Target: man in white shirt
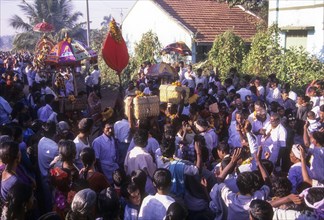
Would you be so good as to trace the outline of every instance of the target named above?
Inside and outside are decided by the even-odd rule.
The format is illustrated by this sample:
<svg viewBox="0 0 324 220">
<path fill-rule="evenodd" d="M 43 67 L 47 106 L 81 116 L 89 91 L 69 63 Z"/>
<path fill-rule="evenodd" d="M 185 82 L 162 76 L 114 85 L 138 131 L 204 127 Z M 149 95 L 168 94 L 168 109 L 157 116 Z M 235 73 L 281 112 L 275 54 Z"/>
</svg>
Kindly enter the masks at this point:
<svg viewBox="0 0 324 220">
<path fill-rule="evenodd" d="M 231 148 L 243 147 L 242 146 L 239 130 L 242 129 L 244 126 L 244 118 L 242 112 L 243 111 L 236 111 L 235 114 L 235 121 L 232 121 L 228 130 L 229 134 L 229 138 L 228 143 Z"/>
<path fill-rule="evenodd" d="M 75 162 L 76 166 L 80 169 L 83 168 L 83 165 L 81 161 L 80 154 L 83 149 L 91 146 L 91 144 L 89 140 L 89 136 L 91 133 L 92 128 L 94 123 L 92 118 L 82 118 L 78 124 L 79 133 L 75 138 L 73 141 L 75 143 L 76 147 L 76 155 Z"/>
<path fill-rule="evenodd" d="M 184 74 L 184 80 L 182 82 L 183 85 L 185 81 L 186 82 L 188 83 L 188 87 L 191 88 L 195 89 L 196 86 L 195 81 L 196 76 L 194 72 L 192 70 L 192 65 L 188 65 L 187 70 Z"/>
<path fill-rule="evenodd" d="M 247 95 L 251 96 L 251 94 L 252 94 L 250 90 L 246 88 L 247 85 L 245 80 L 240 80 L 240 81 L 239 85 L 241 86 L 240 90 L 239 90 L 235 93 L 240 94 L 240 97 L 243 102 L 247 101 L 246 100 L 246 96 L 249 96 Z"/>
<path fill-rule="evenodd" d="M 203 70 L 201 68 L 197 69 L 197 77 L 195 78 L 195 82 L 196 88 L 200 82 L 203 86 L 203 89 L 207 89 L 208 83 L 207 83 L 208 81 L 206 77 L 204 76 L 202 76 L 202 74 Z"/>
<path fill-rule="evenodd" d="M 265 93 L 265 89 L 264 86 L 261 85 L 260 78 L 258 77 L 256 77 L 254 81 L 254 85 L 255 85 L 261 97 L 264 97 Z"/>
<path fill-rule="evenodd" d="M 93 89 L 97 94 L 101 99 L 101 90 L 100 86 L 101 80 L 101 75 L 97 64 L 96 66 L 95 64 L 94 69 L 91 74 L 93 81 Z"/>
<path fill-rule="evenodd" d="M 48 212 L 52 210 L 52 195 L 49 183 L 48 175 L 48 171 L 50 166 L 50 164 L 59 153 L 57 144 L 53 139 L 54 136 L 56 132 L 56 126 L 54 122 L 48 122 L 44 127 L 44 134 L 45 136 L 40 139 L 37 149 L 38 149 L 38 163 L 39 169 L 41 176 L 40 181 L 41 179 L 42 188 L 41 186 L 42 192 L 43 200 L 45 203 L 45 208 Z"/>
<path fill-rule="evenodd" d="M 128 121 L 126 115 L 123 119 L 116 122 L 115 121 L 114 128 L 114 132 L 115 138 L 117 141 L 118 149 L 119 159 L 118 163 L 122 166 L 124 163 L 124 162 L 127 152 L 130 142 L 130 125 Z"/>
<path fill-rule="evenodd" d="M 171 185 L 171 175 L 170 171 L 164 168 L 159 168 L 154 172 L 153 179 L 153 183 L 157 191 L 158 192 L 154 195 L 149 195 L 146 197 L 144 199 L 141 206 L 138 217 L 139 220 L 147 220 L 151 219 L 158 220 L 163 220 L 170 205 L 175 201 L 172 197 L 168 196 Z"/>
<path fill-rule="evenodd" d="M 178 73 L 179 80 L 181 83 L 184 79 L 184 74 L 187 70 L 188 69 L 184 68 L 184 62 L 182 61 L 179 62 L 179 67 L 180 69 Z"/>
<path fill-rule="evenodd" d="M 146 95 L 152 95 L 153 91 L 153 86 L 154 84 L 152 80 L 149 80 L 147 83 L 147 85 L 144 90 L 143 93 Z"/>
<path fill-rule="evenodd" d="M 266 99 L 269 104 L 274 101 L 279 102 L 280 102 L 281 98 L 281 92 L 278 86 L 279 82 L 278 79 L 273 79 L 272 83 L 271 81 L 270 84 L 271 88 L 269 88 L 269 92 L 266 97 Z"/>
<path fill-rule="evenodd" d="M 138 169 L 140 169 L 144 170 L 148 177 L 146 186 L 146 190 L 150 190 L 152 192 L 150 188 L 151 182 L 151 180 L 153 176 L 154 171 L 156 170 L 156 166 L 151 155 L 144 149 L 147 144 L 148 138 L 148 133 L 147 131 L 143 129 L 139 129 L 134 135 L 134 139 L 135 147 L 127 153 L 126 157 L 125 158 L 124 167 L 127 175 L 129 175 L 134 171 Z"/>
<path fill-rule="evenodd" d="M 51 104 L 53 103 L 54 97 L 52 94 L 46 94 L 45 97 L 45 103 L 47 104 L 39 109 L 38 109 L 37 113 L 38 119 L 42 121 L 43 122 L 53 121 L 53 122 L 57 123 L 57 113 L 52 110 Z"/>
<path fill-rule="evenodd" d="M 213 148 L 216 148 L 218 144 L 218 137 L 215 131 L 209 126 L 207 121 L 204 119 L 201 118 L 197 120 L 195 124 L 197 131 L 199 131 L 200 135 L 203 136 L 206 142 L 206 146 L 208 150 L 209 154 L 209 158 L 213 157 L 212 156 L 212 152 Z"/>
<path fill-rule="evenodd" d="M 281 160 L 285 150 L 286 144 L 287 134 L 286 130 L 282 124 L 281 123 L 279 114 L 275 113 L 273 113 L 270 117 L 270 122 L 269 124 L 266 128 L 265 135 L 262 136 L 261 141 L 260 143 L 264 150 L 264 153 L 269 152 L 270 156 L 269 160 L 277 167 L 281 166 Z"/>
</svg>

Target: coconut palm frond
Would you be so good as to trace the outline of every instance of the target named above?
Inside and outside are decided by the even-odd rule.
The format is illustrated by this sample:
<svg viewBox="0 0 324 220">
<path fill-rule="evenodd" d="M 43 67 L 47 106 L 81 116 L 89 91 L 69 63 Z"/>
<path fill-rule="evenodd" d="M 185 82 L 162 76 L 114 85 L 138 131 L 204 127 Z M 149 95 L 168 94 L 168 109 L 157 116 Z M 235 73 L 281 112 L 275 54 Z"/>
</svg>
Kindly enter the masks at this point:
<svg viewBox="0 0 324 220">
<path fill-rule="evenodd" d="M 9 18 L 9 23 L 14 29 L 26 31 L 30 31 L 32 28 L 33 27 L 29 24 L 25 22 L 24 21 L 22 18 L 17 15 L 14 15 L 10 20 Z"/>
</svg>

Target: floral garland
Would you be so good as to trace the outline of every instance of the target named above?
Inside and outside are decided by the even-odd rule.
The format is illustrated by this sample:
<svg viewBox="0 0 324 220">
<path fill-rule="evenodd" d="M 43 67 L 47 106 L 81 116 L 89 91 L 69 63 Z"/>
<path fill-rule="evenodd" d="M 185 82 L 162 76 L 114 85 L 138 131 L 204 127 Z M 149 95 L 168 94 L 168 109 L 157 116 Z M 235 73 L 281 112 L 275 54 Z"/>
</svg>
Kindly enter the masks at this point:
<svg viewBox="0 0 324 220">
<path fill-rule="evenodd" d="M 144 93 L 139 91 L 136 91 L 136 93 L 135 91 L 136 97 L 143 97 L 144 95 Z"/>
<path fill-rule="evenodd" d="M 112 37 L 116 42 L 121 43 L 122 41 L 122 35 L 120 29 L 117 25 L 114 19 L 109 23 L 109 31 Z"/>
<path fill-rule="evenodd" d="M 174 83 L 173 81 L 171 85 L 180 87 L 181 86 L 181 82 L 179 81 L 175 81 Z"/>
</svg>

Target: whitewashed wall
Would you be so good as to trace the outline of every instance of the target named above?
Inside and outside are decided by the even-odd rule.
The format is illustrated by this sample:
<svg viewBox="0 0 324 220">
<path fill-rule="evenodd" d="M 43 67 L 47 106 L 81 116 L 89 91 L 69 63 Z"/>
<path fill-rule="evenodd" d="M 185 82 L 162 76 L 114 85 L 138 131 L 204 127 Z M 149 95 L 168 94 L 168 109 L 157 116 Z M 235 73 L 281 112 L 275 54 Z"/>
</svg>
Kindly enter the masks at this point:
<svg viewBox="0 0 324 220">
<path fill-rule="evenodd" d="M 289 26 L 295 27 L 299 27 L 314 26 L 314 31 L 309 31 L 307 38 L 307 46 L 306 50 L 312 54 L 316 55 L 324 62 L 324 1 L 322 0 L 269 0 L 269 21 L 268 19 L 269 26 L 278 22 L 279 28 Z M 283 31 L 280 35 L 281 39 L 281 45 L 285 47 L 285 34 Z M 278 6 L 279 12 L 277 13 L 276 9 Z"/>
<path fill-rule="evenodd" d="M 190 32 L 173 18 L 169 15 L 159 6 L 152 1 L 148 0 L 143 1 L 139 0 L 130 11 L 123 21 L 122 30 L 124 38 L 127 43 L 130 54 L 133 54 L 135 42 L 139 42 L 143 34 L 151 30 L 156 33 L 163 47 L 171 43 L 178 41 L 182 41 L 186 43 L 191 50 L 192 44 Z M 194 60 L 194 56 L 192 59 Z"/>
</svg>

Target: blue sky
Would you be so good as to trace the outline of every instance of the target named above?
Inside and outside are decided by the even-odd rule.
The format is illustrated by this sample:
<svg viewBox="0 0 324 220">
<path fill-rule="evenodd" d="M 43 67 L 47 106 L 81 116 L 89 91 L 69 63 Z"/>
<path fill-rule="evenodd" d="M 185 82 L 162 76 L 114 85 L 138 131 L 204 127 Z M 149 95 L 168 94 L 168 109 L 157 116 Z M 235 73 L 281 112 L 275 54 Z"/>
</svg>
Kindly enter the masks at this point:
<svg viewBox="0 0 324 220">
<path fill-rule="evenodd" d="M 89 14 L 91 23 L 90 26 L 91 29 L 99 28 L 104 16 L 109 16 L 110 14 L 114 17 L 117 22 L 121 22 L 121 11 L 124 19 L 136 0 L 89 0 Z M 16 34 L 18 32 L 9 26 L 9 20 L 12 16 L 16 14 L 24 18 L 24 16 L 18 6 L 22 1 L 20 0 L 0 0 L 0 36 Z M 83 17 L 79 21 L 86 21 L 86 0 L 71 0 L 75 8 L 75 11 L 79 11 L 83 13 Z M 31 3 L 34 1 L 27 0 L 27 2 Z"/>
</svg>

